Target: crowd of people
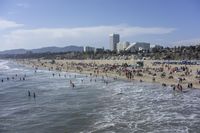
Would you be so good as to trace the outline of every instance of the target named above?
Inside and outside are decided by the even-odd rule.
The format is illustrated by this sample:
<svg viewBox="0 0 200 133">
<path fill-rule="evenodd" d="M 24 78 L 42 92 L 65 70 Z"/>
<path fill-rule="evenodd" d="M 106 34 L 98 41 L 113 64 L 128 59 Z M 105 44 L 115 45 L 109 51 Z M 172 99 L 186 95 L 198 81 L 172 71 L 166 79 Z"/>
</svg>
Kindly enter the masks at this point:
<svg viewBox="0 0 200 133">
<path fill-rule="evenodd" d="M 147 65 L 143 67 L 134 66 L 126 64 L 100 64 L 93 62 L 86 63 L 86 62 L 56 62 L 53 64 L 47 61 L 35 61 L 31 61 L 27 63 L 30 65 L 30 64 L 37 68 L 38 67 L 44 67 L 50 70 L 53 70 L 70 72 L 70 71 L 82 73 L 89 73 L 94 75 L 95 76 L 107 76 L 115 78 L 125 78 L 129 80 L 134 80 L 152 82 L 156 82 L 160 83 L 164 86 L 171 85 L 169 86 L 175 85 L 176 90 L 181 90 L 184 88 L 194 88 L 193 81 L 190 80 L 190 77 L 194 74 L 190 66 L 185 65 L 175 66 L 168 64 L 156 64 Z M 196 78 L 195 81 L 195 86 L 197 82 L 198 84 L 197 89 L 199 85 L 200 87 L 200 78 Z M 200 70 L 197 70 L 196 74 L 198 74 Z"/>
</svg>

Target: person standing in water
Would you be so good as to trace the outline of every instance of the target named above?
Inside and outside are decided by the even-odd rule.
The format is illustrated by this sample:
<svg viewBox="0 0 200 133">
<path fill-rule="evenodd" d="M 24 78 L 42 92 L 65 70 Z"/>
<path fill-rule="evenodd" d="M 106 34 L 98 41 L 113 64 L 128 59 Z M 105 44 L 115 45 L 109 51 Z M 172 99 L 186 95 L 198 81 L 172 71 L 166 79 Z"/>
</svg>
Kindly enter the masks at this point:
<svg viewBox="0 0 200 133">
<path fill-rule="evenodd" d="M 74 89 L 75 85 L 70 79 L 70 84 Z"/>
<path fill-rule="evenodd" d="M 33 95 L 33 96 L 35 100 L 36 96 L 35 91 Z"/>
<path fill-rule="evenodd" d="M 29 98 L 31 95 L 29 90 L 28 93 Z"/>
<path fill-rule="evenodd" d="M 175 92 L 176 87 L 174 84 L 173 89 Z"/>
</svg>

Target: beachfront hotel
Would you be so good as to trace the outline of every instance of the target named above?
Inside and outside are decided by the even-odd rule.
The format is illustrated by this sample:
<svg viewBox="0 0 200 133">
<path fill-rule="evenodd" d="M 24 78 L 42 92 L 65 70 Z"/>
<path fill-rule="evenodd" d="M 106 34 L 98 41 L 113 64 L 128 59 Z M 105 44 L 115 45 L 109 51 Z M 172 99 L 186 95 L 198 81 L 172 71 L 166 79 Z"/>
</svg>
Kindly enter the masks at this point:
<svg viewBox="0 0 200 133">
<path fill-rule="evenodd" d="M 117 51 L 117 43 L 121 42 L 120 41 L 120 35 L 118 34 L 110 34 L 109 38 L 110 36 L 109 40 L 110 38 L 110 47 L 111 51 Z"/>
<path fill-rule="evenodd" d="M 117 52 L 124 51 L 125 51 L 125 50 L 130 44 L 130 42 L 126 41 L 125 42 L 121 42 L 117 43 Z"/>
<path fill-rule="evenodd" d="M 117 43 L 117 50 L 118 52 L 123 51 L 135 52 L 140 51 L 146 51 L 150 50 L 150 43 L 142 42 L 137 42 L 133 43 L 127 42 L 121 42 Z"/>
<path fill-rule="evenodd" d="M 131 52 L 142 51 L 146 51 L 150 50 L 150 43 L 142 42 L 134 42 L 136 43 L 132 43 L 124 50 L 127 51 Z"/>
</svg>

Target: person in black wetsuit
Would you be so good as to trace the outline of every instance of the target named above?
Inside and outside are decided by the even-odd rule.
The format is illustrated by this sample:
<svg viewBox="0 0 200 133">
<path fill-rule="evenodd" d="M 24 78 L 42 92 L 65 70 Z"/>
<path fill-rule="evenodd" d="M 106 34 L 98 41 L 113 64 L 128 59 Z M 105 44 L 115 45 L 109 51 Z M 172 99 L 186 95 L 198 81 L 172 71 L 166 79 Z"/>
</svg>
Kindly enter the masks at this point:
<svg viewBox="0 0 200 133">
<path fill-rule="evenodd" d="M 30 91 L 28 91 L 28 95 L 30 98 L 31 94 Z"/>
<path fill-rule="evenodd" d="M 33 97 L 36 98 L 36 95 L 34 91 Z"/>
</svg>

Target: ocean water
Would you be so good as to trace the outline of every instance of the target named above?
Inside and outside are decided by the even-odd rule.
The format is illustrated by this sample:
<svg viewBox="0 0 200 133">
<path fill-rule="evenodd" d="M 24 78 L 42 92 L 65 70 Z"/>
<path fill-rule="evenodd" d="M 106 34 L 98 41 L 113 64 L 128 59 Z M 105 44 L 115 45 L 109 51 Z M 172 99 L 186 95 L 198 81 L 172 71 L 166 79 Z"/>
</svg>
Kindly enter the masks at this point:
<svg viewBox="0 0 200 133">
<path fill-rule="evenodd" d="M 44 70 L 39 70 L 35 73 L 33 68 L 26 67 L 13 62 L 0 60 L 0 79 L 4 79 L 4 82 L 0 82 L 0 133 L 147 133 L 145 132 L 152 133 L 200 133 L 200 91 L 196 89 L 191 90 L 185 93 L 175 92 L 169 87 L 163 87 L 158 84 L 136 82 L 136 81 L 131 82 L 106 78 L 109 83 L 106 85 L 100 76 L 96 78 L 96 82 L 94 81 L 95 77 L 88 77 L 83 74 L 69 73 L 60 72 L 61 76 L 59 77 L 59 72 Z M 75 88 L 70 86 L 70 79 L 75 84 Z M 24 77 L 26 74 L 25 81 L 19 79 L 20 77 Z M 31 91 L 31 97 L 28 96 L 28 91 Z M 35 91 L 36 98 L 32 97 Z M 53 78 L 52 73 L 56 74 Z M 9 80 L 5 79 L 10 76 Z M 92 82 L 89 81 L 92 78 Z"/>
</svg>

